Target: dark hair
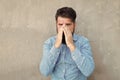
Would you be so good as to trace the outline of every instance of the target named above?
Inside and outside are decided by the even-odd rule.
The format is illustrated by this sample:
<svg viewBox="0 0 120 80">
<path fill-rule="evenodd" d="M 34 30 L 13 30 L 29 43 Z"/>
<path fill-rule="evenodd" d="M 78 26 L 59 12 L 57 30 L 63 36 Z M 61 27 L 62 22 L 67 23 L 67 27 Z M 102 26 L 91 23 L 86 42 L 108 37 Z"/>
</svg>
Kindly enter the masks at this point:
<svg viewBox="0 0 120 80">
<path fill-rule="evenodd" d="M 76 13 L 75 10 L 70 7 L 61 7 L 63 8 L 59 8 L 56 13 L 55 18 L 57 22 L 57 18 L 60 16 L 61 17 L 69 18 L 73 21 L 71 22 L 75 22 L 76 17 Z"/>
</svg>

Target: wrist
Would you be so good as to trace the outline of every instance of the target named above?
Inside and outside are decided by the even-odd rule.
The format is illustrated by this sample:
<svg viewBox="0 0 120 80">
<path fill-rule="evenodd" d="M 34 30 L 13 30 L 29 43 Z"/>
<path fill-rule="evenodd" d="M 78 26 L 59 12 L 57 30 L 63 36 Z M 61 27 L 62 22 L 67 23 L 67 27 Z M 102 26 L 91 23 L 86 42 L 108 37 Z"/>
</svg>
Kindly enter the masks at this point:
<svg viewBox="0 0 120 80">
<path fill-rule="evenodd" d="M 54 43 L 55 48 L 59 48 L 60 46 L 61 45 L 56 42 L 55 45 Z"/>
<path fill-rule="evenodd" d="M 69 48 L 72 53 L 75 49 L 76 48 L 74 44 L 70 45 L 69 44 Z"/>
</svg>

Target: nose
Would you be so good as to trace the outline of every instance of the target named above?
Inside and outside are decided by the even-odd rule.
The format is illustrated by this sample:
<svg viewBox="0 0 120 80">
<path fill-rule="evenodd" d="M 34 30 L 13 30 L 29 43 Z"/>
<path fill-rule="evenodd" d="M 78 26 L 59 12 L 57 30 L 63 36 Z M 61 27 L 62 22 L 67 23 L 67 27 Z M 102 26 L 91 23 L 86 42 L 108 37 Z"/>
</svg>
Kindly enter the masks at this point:
<svg viewBox="0 0 120 80">
<path fill-rule="evenodd" d="M 67 25 L 65 24 L 64 23 L 62 27 L 65 27 Z"/>
</svg>

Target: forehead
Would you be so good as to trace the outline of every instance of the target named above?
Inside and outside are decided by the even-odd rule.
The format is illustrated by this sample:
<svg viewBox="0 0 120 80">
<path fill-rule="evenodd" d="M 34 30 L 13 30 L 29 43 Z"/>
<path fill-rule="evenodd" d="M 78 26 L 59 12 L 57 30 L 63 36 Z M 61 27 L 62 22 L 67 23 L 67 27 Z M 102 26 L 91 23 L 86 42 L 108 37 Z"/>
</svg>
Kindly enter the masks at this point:
<svg viewBox="0 0 120 80">
<path fill-rule="evenodd" d="M 58 17 L 57 20 L 58 23 L 72 23 L 72 20 L 69 18 L 62 17 Z"/>
</svg>

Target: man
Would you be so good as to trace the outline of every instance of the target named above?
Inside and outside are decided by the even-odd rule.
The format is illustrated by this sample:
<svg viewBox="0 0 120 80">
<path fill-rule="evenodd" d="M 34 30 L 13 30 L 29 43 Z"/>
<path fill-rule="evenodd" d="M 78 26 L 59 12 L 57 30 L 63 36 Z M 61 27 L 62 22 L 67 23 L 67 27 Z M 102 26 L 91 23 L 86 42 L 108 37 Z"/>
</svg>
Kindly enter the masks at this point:
<svg viewBox="0 0 120 80">
<path fill-rule="evenodd" d="M 42 60 L 40 66 L 40 70 L 42 74 L 46 76 L 50 75 L 51 76 L 51 80 L 87 80 L 87 77 L 93 72 L 94 68 L 94 61 L 92 55 L 91 48 L 88 39 L 82 36 L 77 35 L 74 33 L 75 27 L 76 12 L 70 7 L 63 7 L 59 9 L 58 9 L 55 16 L 56 20 L 56 25 L 57 35 L 48 39 L 49 40 L 45 41 L 43 48 L 43 55 Z"/>
</svg>

